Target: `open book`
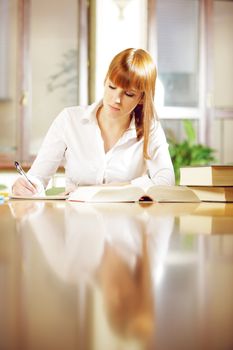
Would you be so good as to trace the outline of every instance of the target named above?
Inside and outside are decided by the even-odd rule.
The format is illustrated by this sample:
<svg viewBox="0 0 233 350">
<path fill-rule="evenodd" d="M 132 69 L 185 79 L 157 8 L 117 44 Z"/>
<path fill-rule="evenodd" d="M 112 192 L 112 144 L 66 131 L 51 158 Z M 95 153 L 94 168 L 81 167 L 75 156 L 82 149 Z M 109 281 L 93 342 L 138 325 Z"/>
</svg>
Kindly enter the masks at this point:
<svg viewBox="0 0 233 350">
<path fill-rule="evenodd" d="M 166 202 L 200 202 L 199 198 L 195 194 L 192 190 L 187 187 L 181 186 L 157 186 L 153 185 L 146 190 L 140 187 L 132 185 L 118 186 L 111 186 L 105 185 L 103 186 L 79 186 L 75 191 L 71 192 L 68 198 L 69 201 L 92 202 L 134 202 L 143 201 Z"/>
<path fill-rule="evenodd" d="M 10 195 L 9 198 L 12 199 L 16 199 L 33 200 L 64 200 L 68 198 L 69 196 L 70 195 L 57 194 L 53 195 L 41 194 L 36 194 L 32 196 L 30 196 Z"/>
<path fill-rule="evenodd" d="M 9 198 L 12 199 L 17 199 L 36 200 L 64 200 L 68 198 L 68 194 L 65 192 L 65 188 L 59 187 L 52 187 L 54 188 L 50 188 L 45 191 L 43 189 L 41 192 L 34 194 L 36 195 L 31 196 L 23 195 L 25 196 L 14 195 L 10 195 Z"/>
</svg>

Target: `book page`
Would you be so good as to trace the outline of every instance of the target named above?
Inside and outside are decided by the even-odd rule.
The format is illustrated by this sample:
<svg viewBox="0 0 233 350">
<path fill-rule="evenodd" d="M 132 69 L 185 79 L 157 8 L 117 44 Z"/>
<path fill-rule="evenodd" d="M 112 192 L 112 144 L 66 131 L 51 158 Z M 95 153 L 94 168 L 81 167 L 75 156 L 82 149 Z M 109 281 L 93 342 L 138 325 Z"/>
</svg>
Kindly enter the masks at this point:
<svg viewBox="0 0 233 350">
<path fill-rule="evenodd" d="M 10 194 L 9 199 L 14 199 L 31 200 L 63 200 L 67 199 L 69 195 L 65 194 L 50 195 L 46 195 L 44 192 L 41 194 L 36 194 L 32 196 L 27 196 L 11 195 Z"/>
<path fill-rule="evenodd" d="M 148 196 L 152 198 L 153 201 L 160 202 L 200 202 L 200 200 L 192 190 L 184 186 L 151 186 L 147 191 Z"/>
<path fill-rule="evenodd" d="M 93 202 L 132 202 L 139 201 L 140 197 L 146 194 L 143 189 L 139 187 L 131 185 L 115 186 L 109 186 L 103 185 L 105 186 L 79 186 L 74 192 L 70 193 L 68 200 L 72 201 Z"/>
</svg>

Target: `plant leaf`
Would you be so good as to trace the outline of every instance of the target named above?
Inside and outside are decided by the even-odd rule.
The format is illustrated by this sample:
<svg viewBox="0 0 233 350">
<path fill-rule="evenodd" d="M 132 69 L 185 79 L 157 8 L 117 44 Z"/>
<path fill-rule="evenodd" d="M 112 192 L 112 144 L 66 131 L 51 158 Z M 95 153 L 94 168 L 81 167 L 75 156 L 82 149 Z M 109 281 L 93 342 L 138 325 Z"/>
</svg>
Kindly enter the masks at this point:
<svg viewBox="0 0 233 350">
<path fill-rule="evenodd" d="M 183 120 L 183 124 L 186 136 L 187 137 L 187 141 L 191 144 L 193 144 L 196 140 L 196 134 L 193 124 L 191 120 Z"/>
</svg>

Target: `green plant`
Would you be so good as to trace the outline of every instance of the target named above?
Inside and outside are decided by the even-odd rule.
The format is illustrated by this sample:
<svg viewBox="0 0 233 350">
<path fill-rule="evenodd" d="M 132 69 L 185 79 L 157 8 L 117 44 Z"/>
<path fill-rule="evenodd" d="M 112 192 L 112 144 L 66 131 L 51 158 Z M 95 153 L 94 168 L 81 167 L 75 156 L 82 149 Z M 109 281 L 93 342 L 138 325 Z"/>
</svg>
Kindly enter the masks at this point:
<svg viewBox="0 0 233 350">
<path fill-rule="evenodd" d="M 185 138 L 183 141 L 179 142 L 173 137 L 170 134 L 170 138 L 168 135 L 169 149 L 174 168 L 176 180 L 177 185 L 179 183 L 180 175 L 180 167 L 184 166 L 193 165 L 204 165 L 209 164 L 212 162 L 216 162 L 216 158 L 214 156 L 215 150 L 212 148 L 202 144 L 196 143 L 196 133 L 192 121 L 188 120 L 183 120 L 183 125 L 185 133 Z"/>
</svg>

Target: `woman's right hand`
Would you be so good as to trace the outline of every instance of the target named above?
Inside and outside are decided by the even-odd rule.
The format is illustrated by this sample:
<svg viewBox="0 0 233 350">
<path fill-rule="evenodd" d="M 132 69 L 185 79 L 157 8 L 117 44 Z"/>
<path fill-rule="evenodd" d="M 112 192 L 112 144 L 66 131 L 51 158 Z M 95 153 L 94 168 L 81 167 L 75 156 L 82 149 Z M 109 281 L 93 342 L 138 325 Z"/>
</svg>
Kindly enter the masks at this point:
<svg viewBox="0 0 233 350">
<path fill-rule="evenodd" d="M 37 187 L 35 183 L 34 186 L 28 181 L 23 177 L 21 176 L 17 178 L 12 187 L 12 193 L 13 195 L 22 196 L 32 196 L 38 193 Z"/>
</svg>

